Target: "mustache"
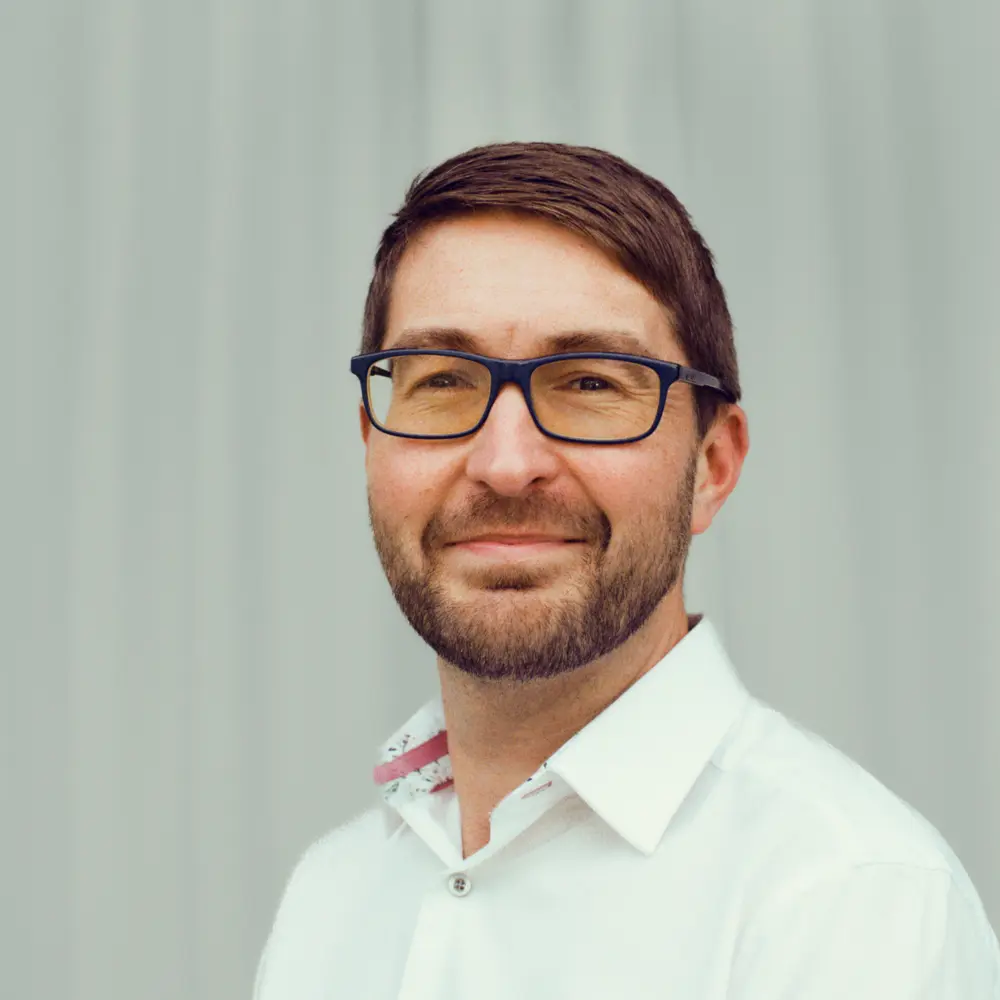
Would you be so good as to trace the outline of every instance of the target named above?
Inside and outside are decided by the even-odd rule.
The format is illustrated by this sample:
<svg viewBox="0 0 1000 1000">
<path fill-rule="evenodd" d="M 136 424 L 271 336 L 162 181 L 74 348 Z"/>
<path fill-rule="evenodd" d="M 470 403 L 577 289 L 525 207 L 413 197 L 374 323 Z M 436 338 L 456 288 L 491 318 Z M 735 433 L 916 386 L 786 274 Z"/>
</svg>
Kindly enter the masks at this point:
<svg viewBox="0 0 1000 1000">
<path fill-rule="evenodd" d="M 504 497 L 495 495 L 478 495 L 471 500 L 463 511 L 454 515 L 446 514 L 432 517 L 424 532 L 424 544 L 427 549 L 441 548 L 454 538 L 510 530 L 536 531 L 540 534 L 553 534 L 599 542 L 605 548 L 610 540 L 611 526 L 605 514 L 598 510 L 586 515 L 567 511 L 565 507 L 541 495 L 525 498 Z"/>
</svg>

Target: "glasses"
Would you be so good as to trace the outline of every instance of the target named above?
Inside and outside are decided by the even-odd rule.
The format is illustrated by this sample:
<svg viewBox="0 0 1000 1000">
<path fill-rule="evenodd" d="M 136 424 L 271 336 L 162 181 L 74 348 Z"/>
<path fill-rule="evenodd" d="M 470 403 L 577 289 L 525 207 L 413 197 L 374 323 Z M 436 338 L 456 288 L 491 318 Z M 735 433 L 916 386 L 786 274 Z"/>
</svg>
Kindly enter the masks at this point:
<svg viewBox="0 0 1000 1000">
<path fill-rule="evenodd" d="M 373 425 L 385 433 L 406 438 L 445 439 L 472 435 L 484 424 L 501 388 L 510 381 L 520 386 L 534 422 L 541 432 L 555 439 L 579 443 L 614 444 L 634 442 L 652 434 L 660 421 L 669 387 L 679 381 L 719 392 L 731 403 L 736 399 L 714 376 L 670 362 L 624 354 L 602 352 L 561 354 L 526 360 L 502 360 L 459 351 L 399 349 L 358 355 L 351 359 L 351 371 L 360 381 L 363 403 Z"/>
</svg>

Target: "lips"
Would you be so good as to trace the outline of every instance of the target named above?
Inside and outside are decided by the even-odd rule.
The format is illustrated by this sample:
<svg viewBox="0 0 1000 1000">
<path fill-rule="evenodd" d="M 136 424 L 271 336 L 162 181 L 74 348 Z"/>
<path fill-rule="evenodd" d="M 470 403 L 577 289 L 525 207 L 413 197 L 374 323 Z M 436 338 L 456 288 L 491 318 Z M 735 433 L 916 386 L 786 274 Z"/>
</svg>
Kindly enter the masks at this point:
<svg viewBox="0 0 1000 1000">
<path fill-rule="evenodd" d="M 466 544 L 478 544 L 482 543 L 515 545 L 528 544 L 565 543 L 580 541 L 580 539 L 566 538 L 561 536 L 545 535 L 512 535 L 488 534 L 468 538 L 449 543 L 453 545 Z"/>
<path fill-rule="evenodd" d="M 502 540 L 496 540 L 498 536 L 492 536 L 493 540 L 480 538 L 457 542 L 447 546 L 447 551 L 454 553 L 454 558 L 463 561 L 471 559 L 476 562 L 501 563 L 557 559 L 574 552 L 583 540 L 571 540 L 546 536 L 522 536 L 514 539 L 508 536 Z"/>
<path fill-rule="evenodd" d="M 485 531 L 451 540 L 445 545 L 458 545 L 476 543 L 515 544 L 531 544 L 581 542 L 586 540 L 578 536 L 572 536 L 565 534 L 558 528 L 548 531 L 544 530 L 516 529 L 501 528 L 493 531 Z"/>
</svg>

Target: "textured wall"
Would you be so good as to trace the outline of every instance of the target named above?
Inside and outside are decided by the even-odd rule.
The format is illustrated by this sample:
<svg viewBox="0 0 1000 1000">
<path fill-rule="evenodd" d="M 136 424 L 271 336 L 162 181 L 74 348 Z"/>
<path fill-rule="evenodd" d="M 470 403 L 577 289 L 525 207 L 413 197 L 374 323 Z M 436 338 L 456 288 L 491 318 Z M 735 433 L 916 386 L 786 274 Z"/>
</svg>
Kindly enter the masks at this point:
<svg viewBox="0 0 1000 1000">
<path fill-rule="evenodd" d="M 686 202 L 715 252 L 736 321 L 753 445 L 740 487 L 710 533 L 696 542 L 689 577 L 690 607 L 713 615 L 749 688 L 859 760 L 943 830 L 1000 924 L 1000 614 L 1000 418 L 998 108 L 1000 8 L 994 3 L 648 0 L 479 3 L 220 0 L 29 0 L 0 13 L 0 319 L 4 456 L 4 607 L 0 737 L 10 788 L 3 796 L 5 996 L 88 1000 L 246 997 L 283 882 L 308 842 L 370 803 L 373 748 L 434 689 L 433 658 L 398 614 L 370 543 L 351 356 L 376 239 L 414 172 L 479 141 L 537 137 L 606 146 L 661 178 Z"/>
</svg>

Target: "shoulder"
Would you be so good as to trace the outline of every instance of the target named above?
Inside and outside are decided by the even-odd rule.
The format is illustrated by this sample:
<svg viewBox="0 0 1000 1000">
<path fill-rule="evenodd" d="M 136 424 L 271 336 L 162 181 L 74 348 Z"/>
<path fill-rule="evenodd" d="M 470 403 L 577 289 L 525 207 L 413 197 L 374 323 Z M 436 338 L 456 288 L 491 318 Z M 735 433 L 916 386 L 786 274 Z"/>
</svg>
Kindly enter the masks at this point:
<svg viewBox="0 0 1000 1000">
<path fill-rule="evenodd" d="M 316 928 L 329 927 L 331 923 L 342 919 L 341 902 L 356 890 L 379 866 L 380 850 L 386 842 L 387 832 L 386 817 L 377 805 L 343 823 L 317 839 L 301 854 L 288 879 L 277 910 L 271 934 L 272 945 L 290 936 L 307 937 Z"/>
<path fill-rule="evenodd" d="M 971 961 L 980 974 L 1000 978 L 1000 951 L 980 898 L 959 858 L 932 823 L 855 761 L 818 735 L 752 697 L 742 718 L 714 758 L 719 786 L 726 791 L 727 813 L 739 823 L 738 848 L 744 880 L 739 893 L 747 926 L 746 954 L 760 945 L 759 956 L 766 966 L 781 966 L 771 947 L 815 932 L 816 940 L 840 941 L 846 951 L 840 956 L 833 947 L 829 954 L 848 967 L 872 945 L 871 966 L 879 964 L 877 942 L 885 943 L 889 926 L 901 957 L 908 955 L 915 970 L 928 954 L 950 963 L 944 952 L 954 952 L 956 975 Z"/>
<path fill-rule="evenodd" d="M 288 984 L 324 980 L 331 972 L 326 967 L 330 959 L 329 942 L 351 918 L 345 902 L 370 871 L 377 869 L 379 847 L 386 842 L 387 830 L 386 817 L 378 807 L 373 807 L 349 820 L 320 837 L 301 854 L 286 883 L 257 969 L 254 1000 L 289 995 Z"/>
<path fill-rule="evenodd" d="M 343 888 L 363 870 L 366 857 L 374 858 L 379 846 L 385 843 L 387 832 L 386 818 L 382 808 L 374 806 L 346 821 L 318 838 L 304 850 L 294 867 L 288 881 L 279 911 L 279 917 L 293 907 L 300 907 L 311 897 L 320 900 L 329 899 L 328 889 Z"/>
<path fill-rule="evenodd" d="M 964 889 L 968 879 L 963 867 L 943 836 L 925 817 L 854 760 L 811 731 L 764 703 L 752 697 L 740 722 L 714 759 L 725 785 L 747 819 L 747 831 L 762 849 L 770 843 L 781 865 L 856 867 L 866 865 L 889 864 L 946 872 Z"/>
</svg>

